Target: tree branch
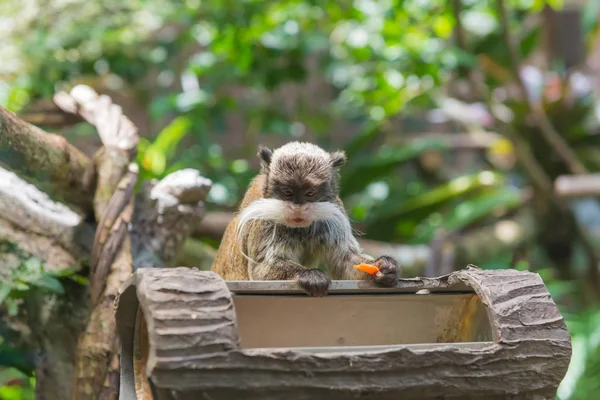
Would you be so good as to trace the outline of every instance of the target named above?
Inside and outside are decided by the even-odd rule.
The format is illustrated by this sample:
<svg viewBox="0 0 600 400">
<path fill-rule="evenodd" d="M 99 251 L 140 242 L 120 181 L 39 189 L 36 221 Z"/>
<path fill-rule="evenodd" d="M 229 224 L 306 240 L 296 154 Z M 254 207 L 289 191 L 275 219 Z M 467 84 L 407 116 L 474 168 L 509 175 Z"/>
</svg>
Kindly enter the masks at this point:
<svg viewBox="0 0 600 400">
<path fill-rule="evenodd" d="M 18 113 L 18 117 L 28 123 L 46 128 L 47 129 L 59 129 L 71 126 L 85 121 L 81 116 L 63 111 L 53 100 L 43 98 L 34 103 L 29 103 Z"/>
<path fill-rule="evenodd" d="M 572 176 L 568 175 L 560 176 L 555 180 L 554 189 L 559 196 L 565 198 L 584 197 L 589 196 L 596 197 L 600 196 L 600 173 L 594 173 L 596 174 L 576 175 Z"/>
<path fill-rule="evenodd" d="M 39 175 L 47 175 L 52 182 L 54 188 L 65 198 L 72 193 L 77 193 L 77 197 L 81 198 L 77 205 L 85 205 L 87 199 L 88 209 L 94 188 L 94 172 L 92 160 L 79 150 L 71 145 L 61 136 L 47 133 L 40 129 L 21 120 L 5 108 L 0 105 L 0 152 L 8 152 L 8 162 L 10 166 L 19 169 L 23 168 L 27 171 Z"/>
<path fill-rule="evenodd" d="M 133 216 L 134 204 L 134 188 L 137 181 L 137 164 L 130 163 L 135 156 L 138 139 L 137 130 L 128 118 L 123 115 L 121 107 L 114 104 L 108 96 L 99 96 L 88 86 L 76 86 L 69 94 L 62 92 L 55 95 L 55 101 L 59 107 L 68 112 L 76 113 L 95 126 L 104 146 L 97 153 L 94 158 L 98 176 L 94 204 L 96 219 L 99 223 L 94 240 L 90 273 L 92 304 L 92 311 L 84 333 L 78 338 L 75 369 L 74 399 L 82 399 L 114 397 L 118 391 L 118 381 L 119 365 L 115 358 L 118 350 L 116 326 L 113 314 L 113 306 L 120 286 L 133 271 L 133 262 L 131 250 L 131 240 L 128 229 Z"/>
<path fill-rule="evenodd" d="M 547 116 L 541 104 L 533 101 L 528 94 L 526 86 L 519 72 L 520 68 L 519 53 L 518 47 L 515 41 L 517 35 L 509 33 L 509 21 L 507 8 L 504 0 L 497 0 L 498 12 L 503 33 L 503 37 L 509 53 L 509 61 L 519 89 L 540 132 L 548 144 L 553 147 L 558 155 L 573 174 L 582 174 L 587 173 L 587 169 L 577 158 L 575 154 L 568 144 L 556 130 Z"/>
<path fill-rule="evenodd" d="M 191 169 L 185 169 L 171 173 L 160 181 L 145 181 L 136 198 L 134 218 L 131 229 L 133 247 L 134 269 L 143 268 L 162 267 L 172 264 L 193 229 L 202 219 L 204 215 L 204 200 L 212 186 L 212 181 L 201 176 L 198 171 Z"/>
<path fill-rule="evenodd" d="M 119 365 L 116 328 L 113 312 L 113 305 L 122 284 L 135 268 L 166 266 L 172 263 L 192 228 L 202 217 L 204 211 L 203 202 L 213 182 L 200 176 L 197 171 L 189 169 L 174 172 L 160 181 L 144 182 L 140 191 L 134 194 L 138 176 L 138 167 L 132 161 L 135 157 L 138 138 L 137 129 L 108 96 L 99 96 L 89 87 L 77 86 L 69 94 L 60 93 L 55 96 L 56 103 L 65 111 L 77 113 L 96 127 L 104 146 L 94 157 L 98 174 L 98 181 L 94 202 L 94 208 L 98 225 L 93 245 L 90 269 L 92 312 L 86 329 L 79 339 L 77 352 L 74 399 L 96 399 L 116 398 L 118 392 L 119 374 Z"/>
</svg>

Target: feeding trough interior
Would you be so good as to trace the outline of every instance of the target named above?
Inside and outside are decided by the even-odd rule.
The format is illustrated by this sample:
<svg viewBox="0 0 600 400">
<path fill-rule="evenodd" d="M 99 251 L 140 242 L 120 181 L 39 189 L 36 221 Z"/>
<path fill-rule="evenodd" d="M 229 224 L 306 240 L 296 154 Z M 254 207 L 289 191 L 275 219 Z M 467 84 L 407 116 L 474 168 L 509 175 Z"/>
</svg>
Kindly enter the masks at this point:
<svg viewBox="0 0 600 400">
<path fill-rule="evenodd" d="M 416 294 L 418 290 L 400 287 L 392 290 L 351 288 L 357 284 L 351 281 L 337 281 L 329 295 L 322 298 L 310 298 L 299 292 L 289 283 L 251 282 L 228 282 L 228 287 L 232 291 L 241 348 L 296 348 L 304 351 L 319 352 L 339 350 L 355 347 L 477 342 L 488 342 L 492 340 L 492 331 L 486 308 L 473 290 L 461 287 L 423 294 Z"/>
</svg>

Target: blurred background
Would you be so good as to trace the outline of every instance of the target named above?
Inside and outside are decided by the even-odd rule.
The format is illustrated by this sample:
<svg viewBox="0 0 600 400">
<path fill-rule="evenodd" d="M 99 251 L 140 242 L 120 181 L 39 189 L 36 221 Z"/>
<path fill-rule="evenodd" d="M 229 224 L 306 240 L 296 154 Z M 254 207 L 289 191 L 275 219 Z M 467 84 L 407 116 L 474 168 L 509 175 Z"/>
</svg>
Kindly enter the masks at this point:
<svg viewBox="0 0 600 400">
<path fill-rule="evenodd" d="M 258 143 L 275 147 L 292 140 L 312 141 L 329 150 L 345 149 L 349 160 L 342 172 L 341 196 L 368 252 L 393 254 L 405 267 L 405 276 L 442 275 L 471 263 L 486 269 L 514 268 L 539 272 L 566 320 L 573 340 L 573 361 L 557 395 L 563 400 L 600 398 L 600 175 L 594 175 L 600 168 L 600 0 L 378 0 L 333 1 L 285 0 L 276 1 L 158 0 L 4 0 L 0 2 L 0 104 L 34 124 L 62 134 L 90 156 L 101 144 L 89 124 L 71 126 L 36 113 L 56 92 L 84 84 L 111 96 L 141 131 L 138 160 L 144 179 L 160 178 L 177 169 L 193 167 L 213 181 L 206 220 L 187 245 L 181 264 L 208 267 L 227 222 L 258 168 L 256 155 Z M 0 331 L 1 399 L 33 399 L 34 374 Z"/>
</svg>

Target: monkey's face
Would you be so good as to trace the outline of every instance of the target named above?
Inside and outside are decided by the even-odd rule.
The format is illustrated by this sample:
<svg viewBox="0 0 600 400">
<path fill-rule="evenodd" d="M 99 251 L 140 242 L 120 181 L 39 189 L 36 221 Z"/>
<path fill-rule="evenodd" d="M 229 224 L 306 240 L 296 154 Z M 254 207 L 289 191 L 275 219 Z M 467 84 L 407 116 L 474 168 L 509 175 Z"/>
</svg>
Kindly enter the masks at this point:
<svg viewBox="0 0 600 400">
<path fill-rule="evenodd" d="M 337 190 L 338 170 L 345 161 L 345 154 L 341 152 L 328 153 L 314 144 L 293 142 L 278 149 L 274 152 L 261 146 L 258 156 L 261 161 L 261 171 L 267 178 L 267 183 L 264 189 L 263 198 L 253 202 L 241 213 L 237 223 L 240 228 L 248 221 L 254 219 L 268 220 L 294 228 L 308 227 L 316 221 L 329 221 L 329 226 L 340 225 L 346 229 L 347 217 L 337 203 Z"/>
<path fill-rule="evenodd" d="M 302 179 L 296 179 L 280 180 L 278 179 L 272 180 L 268 198 L 280 200 L 281 218 L 281 223 L 291 227 L 305 227 L 309 226 L 318 218 L 320 203 L 325 202 L 330 202 L 333 200 L 332 191 L 328 182 L 313 176 L 309 176 Z"/>
</svg>

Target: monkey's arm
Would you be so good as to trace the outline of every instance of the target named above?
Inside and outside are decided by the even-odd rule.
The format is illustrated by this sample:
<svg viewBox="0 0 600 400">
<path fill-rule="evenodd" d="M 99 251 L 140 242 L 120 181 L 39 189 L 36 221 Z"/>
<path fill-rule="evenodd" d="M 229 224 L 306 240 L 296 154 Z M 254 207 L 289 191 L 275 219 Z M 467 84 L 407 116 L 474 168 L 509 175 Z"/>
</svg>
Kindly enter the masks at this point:
<svg viewBox="0 0 600 400">
<path fill-rule="evenodd" d="M 320 270 L 316 269 L 308 269 L 292 260 L 292 255 L 286 253 L 291 250 L 283 245 L 271 242 L 267 240 L 272 234 L 271 228 L 260 222 L 256 222 L 252 228 L 252 232 L 248 238 L 246 248 L 248 256 L 248 275 L 251 280 L 297 280 L 300 285 L 309 295 L 320 297 L 326 295 L 332 279 L 327 274 Z"/>
<path fill-rule="evenodd" d="M 252 280 L 297 280 L 300 285 L 309 295 L 319 297 L 324 296 L 327 292 L 332 279 L 327 274 L 320 270 L 316 269 L 307 269 L 299 264 L 287 259 L 278 257 L 276 258 L 256 263 L 252 262 L 249 263 L 249 275 Z"/>
<path fill-rule="evenodd" d="M 327 254 L 327 264 L 333 279 L 340 280 L 374 280 L 376 284 L 389 287 L 396 286 L 399 269 L 397 262 L 393 258 L 386 256 L 382 256 L 376 259 L 362 252 L 357 243 L 352 243 L 345 249 L 341 250 L 333 246 Z M 377 266 L 380 271 L 374 275 L 370 275 L 364 272 L 357 270 L 353 266 L 362 263 L 370 264 Z"/>
<path fill-rule="evenodd" d="M 374 280 L 376 284 L 383 286 L 395 286 L 397 283 L 398 274 L 400 267 L 394 259 L 388 256 L 382 256 L 376 259 L 362 252 L 358 243 L 353 237 L 347 244 L 330 244 L 327 249 L 326 253 L 326 259 L 329 270 L 332 277 L 337 280 Z M 362 263 L 369 264 L 377 266 L 380 270 L 376 275 L 369 275 L 352 267 Z M 344 207 L 342 200 L 337 196 L 335 203 L 343 209 Z"/>
<path fill-rule="evenodd" d="M 307 270 L 303 266 L 291 260 L 287 259 L 283 256 L 278 256 L 271 259 L 263 259 L 257 262 L 249 261 L 248 270 L 251 280 L 295 280 L 300 272 Z"/>
</svg>

